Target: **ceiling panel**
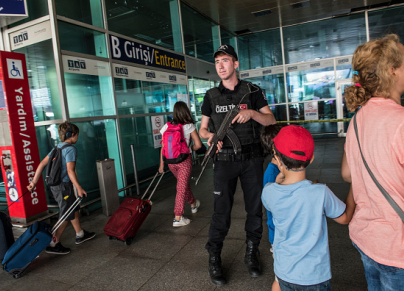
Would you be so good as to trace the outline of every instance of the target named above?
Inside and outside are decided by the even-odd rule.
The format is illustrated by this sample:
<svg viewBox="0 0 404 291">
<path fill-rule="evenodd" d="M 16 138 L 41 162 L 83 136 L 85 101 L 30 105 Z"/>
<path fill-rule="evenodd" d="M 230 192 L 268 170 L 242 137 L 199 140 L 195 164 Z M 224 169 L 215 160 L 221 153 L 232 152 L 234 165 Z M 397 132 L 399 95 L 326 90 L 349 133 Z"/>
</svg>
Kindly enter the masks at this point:
<svg viewBox="0 0 404 291">
<path fill-rule="evenodd" d="M 267 1 L 257 0 L 184 0 L 183 2 L 212 19 L 233 33 L 237 31 L 248 29 L 252 32 L 260 31 L 278 27 L 281 25 L 284 26 L 326 18 L 342 14 L 350 13 L 352 8 L 371 8 L 381 4 L 389 4 L 394 1 L 378 0 L 310 0 L 308 6 L 303 4 L 308 1 L 300 0 L 271 0 Z M 257 17 L 251 13 L 259 11 L 271 8 L 272 13 Z M 303 7 L 294 9 L 290 4 L 301 3 Z M 281 17 L 280 21 L 279 13 Z"/>
</svg>

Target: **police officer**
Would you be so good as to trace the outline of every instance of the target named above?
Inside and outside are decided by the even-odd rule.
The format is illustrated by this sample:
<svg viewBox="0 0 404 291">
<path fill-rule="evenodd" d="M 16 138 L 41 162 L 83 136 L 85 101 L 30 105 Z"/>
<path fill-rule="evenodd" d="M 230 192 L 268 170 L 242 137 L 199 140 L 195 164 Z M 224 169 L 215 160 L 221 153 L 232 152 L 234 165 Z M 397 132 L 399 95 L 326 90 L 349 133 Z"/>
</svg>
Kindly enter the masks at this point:
<svg viewBox="0 0 404 291">
<path fill-rule="evenodd" d="M 208 140 L 209 146 L 214 133 L 219 128 L 228 110 L 235 106 L 239 106 L 240 112 L 232 121 L 234 125 L 233 130 L 240 142 L 242 147 L 241 153 L 236 154 L 228 137 L 227 137 L 218 145 L 219 151 L 214 158 L 214 210 L 209 231 L 209 239 L 205 247 L 209 253 L 209 272 L 212 283 L 216 285 L 223 285 L 227 283 L 223 275 L 221 264 L 221 252 L 224 240 L 230 227 L 231 214 L 238 177 L 242 186 L 247 216 L 245 225 L 247 246 L 245 256 L 245 263 L 251 276 L 256 277 L 261 276 L 261 268 L 257 256 L 258 248 L 262 234 L 262 209 L 261 196 L 263 180 L 263 158 L 259 135 L 261 125 L 268 125 L 277 123 L 269 107 L 265 96 L 259 87 L 245 81 L 240 81 L 237 77 L 236 70 L 239 65 L 237 54 L 232 46 L 222 44 L 214 54 L 216 71 L 222 81 L 219 86 L 207 91 L 202 106 L 202 116 L 200 132 L 200 137 Z"/>
</svg>

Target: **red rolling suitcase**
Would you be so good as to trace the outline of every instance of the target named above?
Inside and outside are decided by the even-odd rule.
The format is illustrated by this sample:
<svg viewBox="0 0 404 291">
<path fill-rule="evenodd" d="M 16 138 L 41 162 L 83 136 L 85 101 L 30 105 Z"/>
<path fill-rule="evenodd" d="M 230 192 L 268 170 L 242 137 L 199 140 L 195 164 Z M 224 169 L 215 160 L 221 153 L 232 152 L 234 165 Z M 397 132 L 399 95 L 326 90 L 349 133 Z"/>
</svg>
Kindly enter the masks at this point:
<svg viewBox="0 0 404 291">
<path fill-rule="evenodd" d="M 138 231 L 144 221 L 150 212 L 152 203 L 150 200 L 160 182 L 164 174 L 164 171 L 161 175 L 148 199 L 144 201 L 144 198 L 156 178 L 160 174 L 157 172 L 141 199 L 133 198 L 126 198 L 119 207 L 112 215 L 105 226 L 104 229 L 105 234 L 111 239 L 117 239 L 123 241 L 128 245 L 130 245 L 134 237 Z"/>
</svg>

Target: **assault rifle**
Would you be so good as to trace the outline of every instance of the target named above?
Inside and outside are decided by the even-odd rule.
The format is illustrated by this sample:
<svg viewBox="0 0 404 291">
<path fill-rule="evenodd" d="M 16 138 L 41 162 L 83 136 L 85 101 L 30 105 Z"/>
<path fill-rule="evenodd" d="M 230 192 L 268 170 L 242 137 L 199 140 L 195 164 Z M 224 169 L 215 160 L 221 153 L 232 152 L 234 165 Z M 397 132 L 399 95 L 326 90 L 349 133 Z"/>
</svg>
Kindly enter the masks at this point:
<svg viewBox="0 0 404 291">
<path fill-rule="evenodd" d="M 240 153 L 241 151 L 241 145 L 239 139 L 231 128 L 233 127 L 232 121 L 237 115 L 240 111 L 238 105 L 235 105 L 232 109 L 227 112 L 221 125 L 219 129 L 213 137 L 211 141 L 211 145 L 209 147 L 206 152 L 203 160 L 201 164 L 202 168 L 201 172 L 196 180 L 195 185 L 197 185 L 210 159 L 213 158 L 216 153 L 218 147 L 217 146 L 219 141 L 223 141 L 226 135 L 230 140 L 232 144 L 235 154 Z"/>
</svg>

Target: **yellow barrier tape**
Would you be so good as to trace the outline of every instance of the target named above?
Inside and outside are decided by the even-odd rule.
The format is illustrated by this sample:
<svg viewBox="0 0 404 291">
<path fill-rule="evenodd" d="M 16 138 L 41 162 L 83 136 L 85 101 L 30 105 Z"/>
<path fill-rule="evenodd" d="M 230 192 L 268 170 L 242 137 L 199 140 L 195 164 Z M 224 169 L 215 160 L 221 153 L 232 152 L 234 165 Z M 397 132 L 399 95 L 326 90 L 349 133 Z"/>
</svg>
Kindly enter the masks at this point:
<svg viewBox="0 0 404 291">
<path fill-rule="evenodd" d="M 352 119 L 351 118 L 347 118 L 345 119 L 334 119 L 316 120 L 302 120 L 284 121 L 277 121 L 277 123 L 312 123 L 317 123 L 334 122 L 348 122 Z"/>
</svg>

